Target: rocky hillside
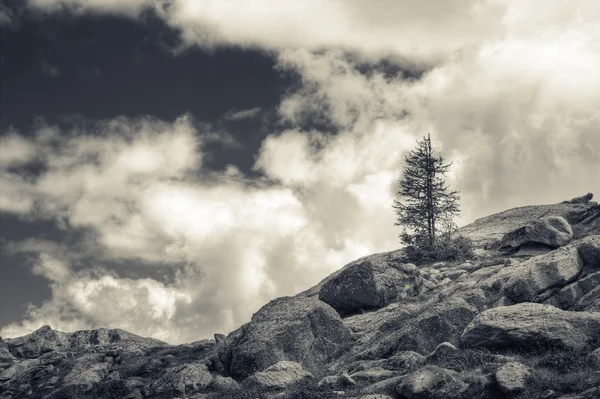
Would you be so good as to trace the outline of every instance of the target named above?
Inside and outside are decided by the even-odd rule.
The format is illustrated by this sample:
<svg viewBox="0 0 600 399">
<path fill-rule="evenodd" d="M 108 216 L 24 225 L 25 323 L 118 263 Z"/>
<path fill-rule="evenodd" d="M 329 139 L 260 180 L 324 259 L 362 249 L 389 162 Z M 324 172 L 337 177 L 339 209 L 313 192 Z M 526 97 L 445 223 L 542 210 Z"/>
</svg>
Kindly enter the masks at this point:
<svg viewBox="0 0 600 399">
<path fill-rule="evenodd" d="M 555 205 L 523 207 L 488 216 L 460 229 L 461 234 L 471 238 L 477 246 L 472 259 L 462 262 L 440 262 L 418 266 L 408 263 L 402 250 L 368 256 L 348 264 L 311 289 L 292 297 L 278 298 L 263 306 L 248 323 L 226 336 L 216 333 L 214 339 L 175 346 L 118 330 L 103 329 L 63 334 L 46 326 L 22 338 L 0 340 L 0 398 L 329 398 L 348 397 L 369 399 L 402 398 L 600 398 L 600 208 L 589 195 Z"/>
</svg>

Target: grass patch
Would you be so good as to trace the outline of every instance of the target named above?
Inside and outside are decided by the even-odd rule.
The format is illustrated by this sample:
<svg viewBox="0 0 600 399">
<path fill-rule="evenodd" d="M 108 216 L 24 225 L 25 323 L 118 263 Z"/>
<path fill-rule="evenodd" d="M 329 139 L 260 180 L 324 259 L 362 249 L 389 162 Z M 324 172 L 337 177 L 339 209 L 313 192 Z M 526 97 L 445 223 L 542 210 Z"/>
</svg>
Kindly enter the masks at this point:
<svg viewBox="0 0 600 399">
<path fill-rule="evenodd" d="M 477 369 L 486 369 L 489 364 L 497 361 L 493 353 L 486 349 L 459 349 L 457 350 L 441 354 L 430 360 L 428 363 L 436 365 L 440 367 L 460 372 L 465 372 Z"/>
<path fill-rule="evenodd" d="M 474 247 L 472 240 L 463 236 L 458 236 L 454 238 L 440 240 L 433 245 L 410 245 L 405 248 L 405 261 L 418 265 L 422 265 L 433 262 L 442 261 L 450 261 L 456 262 L 474 259 L 473 251 Z"/>
</svg>

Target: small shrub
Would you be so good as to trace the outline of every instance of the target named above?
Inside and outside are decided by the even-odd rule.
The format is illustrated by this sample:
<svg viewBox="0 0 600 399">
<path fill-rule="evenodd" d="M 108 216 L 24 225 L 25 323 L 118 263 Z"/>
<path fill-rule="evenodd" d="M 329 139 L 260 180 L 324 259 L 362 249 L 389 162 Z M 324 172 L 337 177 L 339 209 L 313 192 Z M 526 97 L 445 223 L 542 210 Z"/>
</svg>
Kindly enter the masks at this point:
<svg viewBox="0 0 600 399">
<path fill-rule="evenodd" d="M 474 247 L 472 240 L 463 236 L 458 236 L 454 238 L 442 239 L 433 245 L 409 245 L 405 250 L 406 261 L 412 263 L 419 265 L 439 261 L 463 261 L 475 258 L 474 257 L 473 251 Z"/>
</svg>

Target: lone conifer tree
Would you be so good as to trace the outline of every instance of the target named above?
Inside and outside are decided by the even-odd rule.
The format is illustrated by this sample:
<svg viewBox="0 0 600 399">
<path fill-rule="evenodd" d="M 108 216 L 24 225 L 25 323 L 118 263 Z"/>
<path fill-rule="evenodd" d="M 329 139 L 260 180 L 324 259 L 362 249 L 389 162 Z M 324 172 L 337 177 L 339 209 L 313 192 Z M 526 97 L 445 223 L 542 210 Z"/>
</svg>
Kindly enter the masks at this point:
<svg viewBox="0 0 600 399">
<path fill-rule="evenodd" d="M 458 203 L 459 199 L 459 192 L 449 190 L 444 178 L 452 163 L 445 164 L 442 155 L 435 156 L 432 149 L 430 134 L 421 141 L 417 140 L 417 148 L 409 153 L 405 158 L 405 167 L 399 185 L 400 192 L 396 193 L 401 197 L 401 201 L 395 200 L 393 206 L 398 216 L 395 225 L 405 227 L 400 237 L 404 243 L 412 245 L 427 246 L 432 247 L 436 242 L 436 238 L 439 234 L 438 228 L 442 227 L 445 233 L 450 234 L 455 226 L 453 219 L 460 211 Z"/>
</svg>

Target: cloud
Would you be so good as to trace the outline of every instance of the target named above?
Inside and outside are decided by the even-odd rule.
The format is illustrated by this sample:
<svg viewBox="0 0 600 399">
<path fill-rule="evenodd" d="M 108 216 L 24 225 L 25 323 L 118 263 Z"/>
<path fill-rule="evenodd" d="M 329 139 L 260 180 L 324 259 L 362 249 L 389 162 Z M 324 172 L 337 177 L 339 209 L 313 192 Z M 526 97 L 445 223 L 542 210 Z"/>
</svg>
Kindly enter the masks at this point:
<svg viewBox="0 0 600 399">
<path fill-rule="evenodd" d="M 375 59 L 383 54 L 396 57 L 407 64 L 416 65 L 434 62 L 442 56 L 478 41 L 480 37 L 494 34 L 502 27 L 496 22 L 502 8 L 500 1 L 485 9 L 490 15 L 479 16 L 484 13 L 478 10 L 479 0 L 461 0 L 425 2 L 418 0 L 406 0 L 399 2 L 384 0 L 320 0 L 288 1 L 257 0 L 240 2 L 236 0 L 160 0 L 156 1 L 136 0 L 126 2 L 115 0 L 30 0 L 28 4 L 35 9 L 47 11 L 60 10 L 66 7 L 78 13 L 88 12 L 101 13 L 120 13 L 138 18 L 143 10 L 151 8 L 170 26 L 178 31 L 184 45 L 195 45 L 208 49 L 223 45 L 273 50 L 298 49 L 320 50 L 326 48 L 339 48 Z"/>
<path fill-rule="evenodd" d="M 267 180 L 249 180 L 232 165 L 223 173 L 202 170 L 204 139 L 212 134 L 199 134 L 188 117 L 184 116 L 171 123 L 145 118 L 138 120 L 118 119 L 99 122 L 86 131 L 61 131 L 57 127 L 43 126 L 29 139 L 17 135 L 11 141 L 31 150 L 6 162 L 2 170 L 3 190 L 8 196 L 27 199 L 30 206 L 22 208 L 4 207 L 3 211 L 31 218 L 54 220 L 68 231 L 84 231 L 85 242 L 78 243 L 78 256 L 66 255 L 63 249 L 38 240 L 10 244 L 12 251 L 40 253 L 40 261 L 33 266 L 33 272 L 49 279 L 53 297 L 39 307 L 31 307 L 22 322 L 3 327 L 2 336 L 22 335 L 41 323 L 65 330 L 103 326 L 117 327 L 173 342 L 193 341 L 219 331 L 230 331 L 248 320 L 253 312 L 273 297 L 294 294 L 309 287 L 345 263 L 368 253 L 390 249 L 396 246 L 389 207 L 380 215 L 372 207 L 384 201 L 391 176 L 373 164 L 363 172 L 355 171 L 346 180 L 332 185 L 333 167 L 344 168 L 341 155 L 332 150 L 325 165 L 314 164 L 316 179 L 300 185 L 278 183 L 277 163 L 261 161 Z M 171 267 L 173 278 L 165 280 L 125 278 L 104 268 L 101 260 L 142 263 L 151 268 L 157 263 Z M 358 150 L 357 156 L 368 157 L 359 137 L 338 145 Z M 24 166 L 33 161 L 44 164 L 39 174 L 31 178 Z M 268 138 L 277 148 L 287 136 Z M 260 157 L 269 160 L 266 148 Z M 3 183 L 9 178 L 17 183 L 9 185 Z M 369 189 L 370 196 L 360 192 Z"/>
<path fill-rule="evenodd" d="M 59 327 L 65 331 L 71 331 L 108 326 L 117 326 L 132 331 L 136 331 L 161 339 L 172 339 L 175 326 L 173 315 L 180 303 L 187 303 L 191 300 L 188 295 L 164 284 L 151 279 L 138 279 L 120 278 L 105 270 L 93 268 L 75 273 L 64 262 L 42 252 L 33 268 L 33 272 L 48 279 L 52 290 L 52 299 L 37 307 L 30 306 L 22 323 L 9 325 L 2 329 L 3 336 L 18 336 L 38 328 L 41 323 Z"/>
<path fill-rule="evenodd" d="M 232 121 L 247 119 L 254 118 L 259 115 L 261 111 L 261 107 L 257 107 L 238 111 L 232 110 L 229 111 L 222 117 L 226 120 L 234 120 Z"/>
<path fill-rule="evenodd" d="M 600 103 L 599 7 L 596 1 L 519 1 L 441 2 L 425 9 L 422 2 L 387 2 L 388 9 L 372 2 L 326 1 L 318 14 L 308 7 L 317 2 L 279 2 L 273 7 L 259 7 L 260 1 L 226 9 L 228 2 L 199 3 L 176 0 L 160 14 L 169 24 L 181 30 L 184 41 L 202 46 L 236 45 L 276 50 L 278 72 L 298 75 L 300 83 L 285 94 L 277 110 L 286 129 L 271 132 L 263 141 L 253 168 L 264 176 L 251 181 L 232 164 L 222 174 L 203 169 L 202 162 L 211 133 L 199 134 L 187 116 L 170 123 L 149 119 L 135 121 L 118 118 L 77 134 L 52 127 L 41 128 L 31 140 L 14 133 L 6 142 L 15 152 L 2 163 L 1 210 L 28 216 L 56 220 L 67 228 L 88 230 L 108 257 L 126 262 L 133 260 L 171 265 L 174 276 L 172 280 L 129 279 L 104 271 L 101 264 L 90 263 L 88 270 L 75 272 L 67 260 L 51 258 L 44 246 L 37 246 L 43 256 L 33 270 L 50 281 L 54 296 L 39 308 L 32 307 L 23 322 L 3 328 L 2 335 L 23 333 L 47 323 L 64 330 L 108 325 L 175 342 L 191 341 L 239 326 L 270 298 L 300 292 L 349 261 L 370 253 L 398 247 L 391 203 L 406 151 L 414 147 L 415 139 L 431 131 L 436 148 L 455 164 L 449 177 L 452 187 L 462 191 L 463 222 L 519 205 L 557 202 L 598 188 L 597 171 L 600 161 L 600 116 L 595 105 Z M 391 53 L 415 63 L 430 62 L 418 80 L 385 73 L 378 63 L 364 60 Z M 138 13 L 146 2 L 71 2 L 84 11 Z M 24 166 L 35 160 L 45 165 L 42 174 L 32 178 Z M 317 130 L 318 124 L 332 126 L 335 133 Z M 104 315 L 96 303 L 115 310 Z M 139 304 L 134 315 L 130 303 Z M 60 3 L 46 0 L 46 7 Z"/>
</svg>

